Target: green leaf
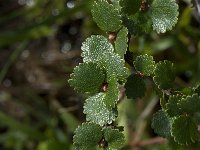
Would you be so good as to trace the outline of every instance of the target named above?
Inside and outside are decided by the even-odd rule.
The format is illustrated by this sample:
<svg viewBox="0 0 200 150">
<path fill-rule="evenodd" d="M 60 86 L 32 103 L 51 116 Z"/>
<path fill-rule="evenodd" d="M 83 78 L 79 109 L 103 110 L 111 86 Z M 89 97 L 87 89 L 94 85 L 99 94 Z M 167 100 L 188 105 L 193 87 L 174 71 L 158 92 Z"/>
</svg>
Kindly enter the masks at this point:
<svg viewBox="0 0 200 150">
<path fill-rule="evenodd" d="M 102 67 L 106 69 L 107 79 L 108 82 L 110 82 L 108 81 L 114 77 L 117 78 L 120 82 L 124 83 L 125 82 L 127 77 L 128 77 L 129 72 L 127 68 L 125 66 L 124 68 L 124 63 L 125 63 L 123 59 L 122 60 L 118 54 L 110 53 L 103 53 L 100 57 L 98 61 L 98 64 Z"/>
<path fill-rule="evenodd" d="M 83 61 L 86 62 L 93 62 L 97 61 L 98 58 L 101 57 L 102 53 L 113 53 L 114 51 L 114 49 L 111 43 L 109 43 L 107 39 L 103 36 L 99 35 L 92 35 L 91 37 L 87 38 L 85 42 L 83 42 L 81 49 L 82 49 L 82 53 L 81 56 L 83 57 Z"/>
<path fill-rule="evenodd" d="M 158 134 L 160 136 L 166 138 L 170 137 L 171 132 L 170 134 L 171 127 L 169 119 L 166 114 L 163 110 L 159 110 L 158 112 L 153 115 L 152 123 L 151 126 L 154 130 L 154 132 Z"/>
<path fill-rule="evenodd" d="M 107 76 L 107 80 L 108 82 L 111 78 L 116 77 L 119 81 L 124 82 L 125 82 L 129 72 L 128 73 L 128 69 L 124 67 L 124 63 L 125 63 L 123 59 L 121 59 L 119 55 L 114 53 L 114 49 L 111 43 L 109 43 L 107 39 L 105 37 L 101 36 L 95 36 L 93 35 L 84 42 L 82 46 L 82 57 L 84 57 L 83 60 L 85 62 L 95 62 L 101 67 L 99 68 L 104 68 L 106 71 Z"/>
<path fill-rule="evenodd" d="M 138 56 L 137 56 L 134 62 L 134 67 L 135 65 L 136 70 L 147 76 L 149 76 L 153 74 L 155 69 L 155 61 L 154 61 L 152 56 L 149 56 L 146 54 Z"/>
<path fill-rule="evenodd" d="M 178 106 L 184 111 L 182 112 L 191 113 L 200 112 L 200 97 L 196 94 L 191 95 L 193 96 L 188 96 L 185 98 L 183 98 L 180 102 L 179 100 Z"/>
<path fill-rule="evenodd" d="M 160 89 L 164 89 L 164 90 L 168 89 L 173 86 L 172 85 L 175 79 L 175 71 L 174 73 L 175 68 L 173 64 L 169 61 L 164 60 L 166 61 L 162 62 L 159 62 L 156 66 L 156 68 L 154 72 L 155 75 L 153 79 L 156 84 Z"/>
<path fill-rule="evenodd" d="M 122 25 L 121 17 L 119 11 L 113 5 L 108 3 L 107 0 L 98 0 L 96 1 L 95 1 L 91 11 L 92 13 L 93 19 L 101 29 L 107 32 L 114 32 L 119 30 Z"/>
<path fill-rule="evenodd" d="M 107 107 L 107 108 L 111 109 L 116 107 L 115 106 L 118 100 L 119 92 L 119 85 L 116 78 L 112 78 L 112 80 L 111 78 L 108 84 L 108 88 L 105 94 L 106 94 L 104 101 L 104 102 Z"/>
<path fill-rule="evenodd" d="M 167 31 L 167 30 L 171 30 L 173 26 L 177 23 L 178 18 L 177 18 L 179 13 L 178 12 L 178 5 L 177 5 L 175 0 L 154 0 L 151 6 L 151 16 L 153 24 L 153 30 L 156 30 L 158 34 L 159 33 L 163 33 Z"/>
<path fill-rule="evenodd" d="M 128 43 L 128 29 L 125 27 L 124 27 L 118 32 L 117 37 L 115 43 L 115 50 L 117 54 L 119 54 L 122 59 L 124 58 L 124 54 L 125 54 L 127 50 L 128 45 L 127 41 Z"/>
<path fill-rule="evenodd" d="M 199 140 L 199 133 L 197 129 L 197 125 L 196 123 L 191 117 L 187 116 L 181 116 L 177 117 L 174 121 L 172 125 L 172 135 L 174 138 L 174 140 L 180 144 L 184 145 L 188 145 L 194 143 Z"/>
<path fill-rule="evenodd" d="M 119 149 L 124 145 L 125 141 L 125 139 L 124 134 L 117 129 L 112 129 L 111 127 L 107 127 L 109 128 L 106 128 L 102 131 L 104 131 L 104 136 L 105 140 L 109 143 L 108 144 L 109 149 L 113 150 L 114 149 L 118 150 Z"/>
<path fill-rule="evenodd" d="M 98 93 L 98 94 L 87 99 L 85 104 L 84 107 L 84 112 L 86 115 L 86 120 L 89 121 L 93 122 L 100 125 L 101 126 L 108 124 L 110 124 L 116 119 L 117 113 L 114 109 L 111 110 L 106 106 L 105 101 L 107 101 L 106 97 L 106 93 Z"/>
<path fill-rule="evenodd" d="M 74 71 L 71 75 L 71 79 L 69 80 L 69 84 L 73 87 L 79 92 L 89 94 L 94 94 L 99 92 L 103 82 L 105 79 L 105 75 L 103 71 L 98 67 L 96 63 L 88 62 L 90 63 L 83 63 L 78 66 L 74 69 Z"/>
<path fill-rule="evenodd" d="M 102 129 L 99 125 L 92 123 L 84 123 L 80 126 L 78 126 L 78 127 L 75 131 L 75 136 L 74 134 L 73 141 L 75 146 L 77 150 L 92 150 L 96 149 L 97 146 L 99 141 L 101 140 L 102 136 Z"/>
<path fill-rule="evenodd" d="M 179 95 L 173 95 L 171 96 L 170 97 L 168 103 L 166 105 L 167 108 L 166 109 L 167 114 L 171 117 L 177 116 L 183 113 L 183 112 L 179 106 L 178 107 L 178 102 L 182 100 L 183 96 Z"/>
<path fill-rule="evenodd" d="M 125 90 L 125 92 L 127 97 L 131 99 L 134 99 L 143 97 L 145 95 L 146 87 L 144 81 L 140 76 L 134 74 L 129 76 L 125 85 L 126 92 Z"/>
</svg>

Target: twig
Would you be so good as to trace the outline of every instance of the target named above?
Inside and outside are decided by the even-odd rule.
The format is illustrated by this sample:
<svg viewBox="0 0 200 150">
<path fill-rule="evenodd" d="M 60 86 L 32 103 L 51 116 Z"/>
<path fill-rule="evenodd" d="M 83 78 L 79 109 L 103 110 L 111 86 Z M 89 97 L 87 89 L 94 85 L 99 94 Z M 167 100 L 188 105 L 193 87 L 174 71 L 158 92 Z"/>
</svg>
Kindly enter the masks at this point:
<svg viewBox="0 0 200 150">
<path fill-rule="evenodd" d="M 146 107 L 145 109 L 139 117 L 136 124 L 136 131 L 137 131 L 135 135 L 134 134 L 134 138 L 130 144 L 131 146 L 136 145 L 137 145 L 137 142 L 138 144 L 140 140 L 146 126 L 147 122 L 146 120 L 147 118 L 151 113 L 153 109 L 157 103 L 158 101 L 158 99 L 155 95 Z"/>
<path fill-rule="evenodd" d="M 164 144 L 168 141 L 167 140 L 161 137 L 157 137 L 153 138 L 136 143 L 138 144 L 134 146 L 136 146 L 143 147 L 148 145 L 159 144 Z"/>
</svg>

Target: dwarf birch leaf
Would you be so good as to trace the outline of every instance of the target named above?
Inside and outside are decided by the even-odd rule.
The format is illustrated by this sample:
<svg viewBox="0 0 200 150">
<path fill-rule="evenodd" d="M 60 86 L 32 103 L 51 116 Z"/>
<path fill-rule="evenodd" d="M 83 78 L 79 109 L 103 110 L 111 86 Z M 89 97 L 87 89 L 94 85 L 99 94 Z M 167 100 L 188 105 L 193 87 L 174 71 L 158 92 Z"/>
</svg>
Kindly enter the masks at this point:
<svg viewBox="0 0 200 150">
<path fill-rule="evenodd" d="M 86 120 L 100 125 L 101 126 L 108 124 L 111 124 L 116 118 L 117 114 L 115 110 L 113 109 L 111 110 L 106 106 L 105 101 L 107 100 L 106 98 L 106 94 L 104 93 L 98 93 L 97 95 L 90 97 L 86 100 L 84 107 L 84 112 L 86 115 Z"/>
<path fill-rule="evenodd" d="M 92 35 L 91 37 L 87 38 L 85 42 L 83 42 L 81 49 L 82 49 L 82 53 L 81 56 L 83 57 L 83 61 L 86 62 L 93 62 L 97 60 L 102 54 L 103 53 L 113 53 L 114 51 L 114 49 L 111 43 L 109 43 L 107 39 L 103 36 L 99 35 Z"/>
<path fill-rule="evenodd" d="M 119 11 L 113 5 L 108 3 L 107 0 L 99 0 L 95 1 L 91 11 L 92 13 L 93 19 L 101 29 L 107 32 L 114 32 L 120 29 L 120 28 L 122 24 L 121 17 Z"/>
<path fill-rule="evenodd" d="M 117 150 L 121 148 L 124 144 L 125 143 L 125 139 L 124 134 L 117 129 L 113 129 L 109 127 L 107 128 L 106 128 L 102 131 L 104 131 L 104 136 L 107 143 L 108 141 L 108 145 L 109 149 L 115 150 L 115 149 Z"/>
<path fill-rule="evenodd" d="M 137 56 L 134 62 L 134 67 L 135 65 L 136 70 L 144 74 L 144 75 L 149 76 L 153 74 L 155 69 L 155 61 L 154 61 L 152 56 L 149 56 L 146 54 L 138 56 Z"/>
<path fill-rule="evenodd" d="M 158 134 L 160 136 L 166 138 L 170 137 L 170 133 L 171 127 L 169 119 L 166 114 L 163 110 L 159 110 L 158 112 L 153 115 L 152 123 L 151 126 L 154 130 L 154 132 Z"/>
<path fill-rule="evenodd" d="M 174 138 L 174 140 L 180 144 L 184 145 L 188 145 L 194 143 L 199 140 L 199 133 L 197 129 L 197 125 L 195 121 L 189 116 L 181 116 L 177 117 L 173 122 L 172 127 L 172 135 Z"/>
<path fill-rule="evenodd" d="M 78 126 L 78 127 L 75 131 L 75 136 L 74 134 L 73 140 L 75 147 L 78 150 L 89 150 L 96 149 L 97 146 L 99 141 L 101 140 L 102 136 L 102 129 L 99 125 L 92 123 L 84 123 L 80 126 Z"/>
<path fill-rule="evenodd" d="M 110 53 L 103 53 L 99 58 L 98 63 L 101 67 L 105 68 L 107 76 L 107 81 L 110 82 L 108 81 L 114 77 L 118 79 L 118 81 L 122 82 L 123 84 L 126 80 L 126 77 L 127 79 L 129 73 L 127 68 L 125 66 L 124 68 L 124 63 L 125 63 L 123 59 L 122 60 L 118 54 Z"/>
<path fill-rule="evenodd" d="M 170 96 L 167 104 L 166 105 L 166 110 L 167 114 L 171 117 L 177 116 L 182 114 L 183 112 L 179 106 L 178 107 L 178 102 L 182 100 L 183 96 L 179 95 L 174 95 Z"/>
<path fill-rule="evenodd" d="M 160 62 L 156 65 L 155 72 L 154 70 L 155 75 L 153 79 L 156 84 L 160 89 L 164 89 L 165 90 L 171 88 L 174 80 L 175 80 L 175 71 L 174 73 L 175 68 L 173 64 L 169 61 L 164 60 L 166 61 L 162 62 Z"/>
<path fill-rule="evenodd" d="M 107 108 L 111 109 L 116 107 L 115 106 L 118 100 L 119 90 L 119 85 L 116 78 L 112 78 L 112 80 L 111 78 L 108 84 L 108 88 L 105 94 L 106 94 L 104 101 L 104 102 L 107 107 Z"/>
<path fill-rule="evenodd" d="M 125 86 L 126 91 L 125 92 L 127 97 L 131 99 L 134 99 L 143 97 L 145 95 L 146 87 L 144 82 L 142 78 L 137 75 L 130 75 L 128 78 L 126 83 Z"/>
<path fill-rule="evenodd" d="M 178 18 L 177 18 L 179 13 L 178 12 L 178 5 L 177 5 L 175 0 L 154 0 L 151 6 L 151 17 L 153 24 L 153 30 L 156 30 L 158 34 L 159 33 L 163 33 L 167 31 L 167 30 L 171 30 L 173 26 L 177 23 Z"/>
<path fill-rule="evenodd" d="M 71 79 L 68 81 L 71 86 L 76 90 L 79 92 L 89 94 L 94 94 L 99 92 L 102 84 L 105 79 L 105 75 L 101 68 L 98 67 L 96 63 L 88 62 L 90 63 L 83 63 L 78 66 L 74 69 L 74 71 L 71 75 Z"/>
<path fill-rule="evenodd" d="M 188 96 L 184 98 L 180 101 L 179 101 L 178 105 L 184 112 L 191 113 L 200 112 L 200 97 L 196 94 L 191 95 L 193 96 Z"/>
<path fill-rule="evenodd" d="M 121 59 L 119 55 L 114 53 L 114 49 L 111 43 L 109 43 L 105 37 L 101 36 L 95 36 L 93 35 L 84 42 L 82 46 L 82 53 L 83 61 L 86 62 L 96 62 L 100 68 L 104 68 L 104 69 L 106 72 L 107 76 L 107 80 L 112 79 L 110 78 L 115 77 L 120 81 L 124 83 L 125 82 L 128 75 L 128 69 L 124 67 L 124 63 L 125 63 L 123 59 Z"/>
<path fill-rule="evenodd" d="M 124 58 L 124 54 L 125 54 L 127 50 L 128 45 L 127 41 L 128 43 L 128 29 L 125 27 L 124 27 L 118 32 L 117 37 L 115 43 L 115 50 L 117 54 L 119 54 L 122 59 Z"/>
</svg>

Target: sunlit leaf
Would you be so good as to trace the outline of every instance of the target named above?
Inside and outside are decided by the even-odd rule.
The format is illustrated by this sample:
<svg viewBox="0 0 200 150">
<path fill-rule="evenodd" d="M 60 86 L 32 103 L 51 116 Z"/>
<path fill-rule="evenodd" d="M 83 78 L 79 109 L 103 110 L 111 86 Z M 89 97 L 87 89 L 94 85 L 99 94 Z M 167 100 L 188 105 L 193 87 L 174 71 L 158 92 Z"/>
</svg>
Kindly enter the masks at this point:
<svg viewBox="0 0 200 150">
<path fill-rule="evenodd" d="M 90 97 L 86 100 L 84 107 L 84 112 L 86 115 L 86 120 L 89 121 L 93 122 L 102 126 L 106 124 L 111 124 L 116 118 L 117 114 L 116 110 L 112 109 L 110 109 L 106 106 L 105 101 L 107 101 L 106 97 L 106 93 L 98 93 L 97 95 Z"/>
<path fill-rule="evenodd" d="M 173 26 L 177 23 L 178 18 L 177 18 L 179 13 L 178 12 L 178 5 L 177 5 L 175 0 L 153 0 L 151 7 L 151 16 L 153 24 L 153 29 L 157 31 L 157 33 L 163 33 L 167 31 L 167 30 L 171 30 Z"/>
<path fill-rule="evenodd" d="M 83 61 L 86 62 L 92 62 L 97 61 L 98 58 L 101 57 L 102 53 L 113 53 L 114 51 L 114 49 L 111 43 L 109 43 L 107 39 L 103 36 L 99 35 L 92 35 L 91 37 L 87 38 L 85 42 L 82 43 L 82 48 L 81 46 L 82 52 L 81 56 L 83 57 Z"/>
</svg>

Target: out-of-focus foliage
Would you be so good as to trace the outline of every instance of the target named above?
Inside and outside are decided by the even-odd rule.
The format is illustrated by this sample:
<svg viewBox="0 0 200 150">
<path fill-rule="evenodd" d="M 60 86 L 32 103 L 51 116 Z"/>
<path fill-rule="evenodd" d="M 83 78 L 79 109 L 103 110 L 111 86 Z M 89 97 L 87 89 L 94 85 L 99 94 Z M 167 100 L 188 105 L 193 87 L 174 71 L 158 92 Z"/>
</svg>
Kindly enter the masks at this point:
<svg viewBox="0 0 200 150">
<path fill-rule="evenodd" d="M 73 133 L 75 129 L 85 118 L 82 113 L 83 102 L 82 95 L 76 95 L 72 88 L 68 85 L 67 80 L 74 67 L 81 62 L 80 55 L 81 43 L 92 34 L 103 34 L 93 21 L 90 13 L 92 0 L 61 0 L 57 1 L 43 0 L 1 0 L 0 5 L 0 149 L 5 150 L 60 150 L 73 149 L 72 145 Z M 157 34 L 153 31 L 148 35 L 144 33 L 137 37 L 132 37 L 129 48 L 135 57 L 144 53 L 152 54 L 156 63 L 164 59 L 171 60 L 176 66 L 176 77 L 175 81 L 177 89 L 181 90 L 190 95 L 190 88 L 182 89 L 185 87 L 196 87 L 200 81 L 200 23 L 198 14 L 192 6 L 189 0 L 179 0 L 178 4 L 180 8 L 179 19 L 178 23 L 173 30 L 164 34 Z M 152 91 L 153 86 L 146 80 L 144 80 L 147 90 L 142 101 L 133 101 L 126 98 L 120 101 L 119 106 L 120 108 L 118 120 L 119 125 L 125 126 L 124 130 L 126 142 L 125 150 L 138 148 L 146 150 L 157 149 L 155 150 L 168 149 L 183 149 L 186 147 L 178 146 L 173 140 L 166 142 L 163 138 L 161 144 L 156 143 L 150 144 L 144 144 L 146 140 L 153 139 L 156 135 L 152 131 L 150 122 L 153 112 L 160 109 L 157 99 Z M 171 101 L 166 105 L 168 114 L 174 116 L 177 112 L 171 112 L 168 106 L 179 107 Z M 127 6 L 121 9 L 132 16 L 131 8 L 138 9 L 138 4 L 131 7 Z M 190 118 L 178 118 L 175 122 L 171 129 L 177 128 L 183 119 L 190 121 Z M 148 23 L 143 20 L 139 20 L 139 15 L 130 19 L 138 19 L 138 25 L 144 25 L 148 27 Z M 175 138 L 181 142 L 190 142 L 192 138 L 197 139 L 196 135 L 191 135 L 187 141 L 182 141 L 181 137 Z M 193 147 L 188 146 L 187 149 L 200 149 L 198 144 Z M 127 27 L 132 24 L 129 19 Z M 191 127 L 187 132 L 193 129 L 193 121 Z M 126 0 L 120 2 L 126 4 Z M 200 114 L 194 114 L 199 118 Z M 137 11 L 133 9 L 133 14 Z M 200 120 L 196 123 L 200 124 Z"/>
</svg>

